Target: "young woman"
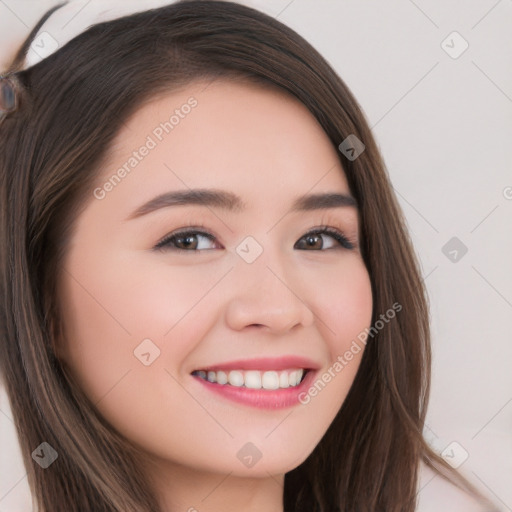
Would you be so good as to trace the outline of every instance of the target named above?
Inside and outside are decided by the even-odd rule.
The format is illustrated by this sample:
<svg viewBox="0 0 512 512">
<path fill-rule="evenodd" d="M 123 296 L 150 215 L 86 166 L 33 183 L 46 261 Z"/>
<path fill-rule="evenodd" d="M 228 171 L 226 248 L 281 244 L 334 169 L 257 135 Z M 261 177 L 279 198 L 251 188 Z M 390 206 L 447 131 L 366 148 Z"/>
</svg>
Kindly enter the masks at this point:
<svg viewBox="0 0 512 512">
<path fill-rule="evenodd" d="M 425 464 L 472 495 L 488 511 L 493 506 L 426 444 L 422 435 L 430 384 L 430 344 L 427 299 L 418 266 L 402 215 L 370 129 L 353 95 L 325 60 L 298 34 L 265 14 L 232 2 L 196 0 L 145 4 L 146 11 L 129 3 L 111 12 L 100 2 L 69 30 L 71 3 L 51 10 L 35 28 L 0 81 L 3 115 L 0 127 L 2 376 L 9 396 L 36 510 L 91 512 L 266 511 L 270 512 L 413 511 L 416 507 L 420 464 Z"/>
</svg>

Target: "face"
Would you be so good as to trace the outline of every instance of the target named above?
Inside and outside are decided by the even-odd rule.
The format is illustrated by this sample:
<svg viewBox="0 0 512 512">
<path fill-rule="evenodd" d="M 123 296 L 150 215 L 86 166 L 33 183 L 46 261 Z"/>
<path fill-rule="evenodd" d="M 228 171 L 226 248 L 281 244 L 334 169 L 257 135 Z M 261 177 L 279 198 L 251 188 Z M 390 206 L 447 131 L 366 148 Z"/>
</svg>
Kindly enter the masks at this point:
<svg viewBox="0 0 512 512">
<path fill-rule="evenodd" d="M 353 354 L 340 371 L 336 364 L 371 321 L 372 297 L 369 276 L 359 251 L 359 220 L 336 149 L 304 104 L 280 92 L 240 82 L 218 81 L 208 84 L 199 82 L 145 104 L 124 126 L 110 152 L 86 209 L 80 214 L 63 264 L 58 289 L 63 331 L 58 343 L 59 357 L 107 422 L 164 467 L 247 476 L 284 474 L 302 463 L 321 439 L 343 403 L 357 371 L 363 351 Z M 192 194 L 194 189 L 215 190 L 218 195 Z M 339 198 L 320 201 L 321 194 L 338 194 Z"/>
</svg>

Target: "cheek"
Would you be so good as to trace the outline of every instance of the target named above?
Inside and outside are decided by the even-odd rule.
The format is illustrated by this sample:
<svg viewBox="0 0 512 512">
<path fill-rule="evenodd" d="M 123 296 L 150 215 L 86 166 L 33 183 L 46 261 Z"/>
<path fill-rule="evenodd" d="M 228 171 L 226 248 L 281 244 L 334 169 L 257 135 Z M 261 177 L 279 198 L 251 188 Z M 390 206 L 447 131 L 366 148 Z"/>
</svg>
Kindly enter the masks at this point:
<svg viewBox="0 0 512 512">
<path fill-rule="evenodd" d="M 169 369 L 178 369 L 185 357 L 200 343 L 215 317 L 214 313 L 205 312 L 212 304 L 212 294 L 209 293 L 219 281 L 225 272 L 221 267 L 213 269 L 207 265 L 186 265 L 180 266 L 166 264 L 164 255 L 153 258 L 145 258 L 135 257 L 121 268 L 116 268 L 113 280 L 125 289 L 125 302 L 126 321 L 130 326 L 134 343 L 149 337 L 160 349 L 162 358 Z M 129 288 L 126 283 L 131 283 Z"/>
<path fill-rule="evenodd" d="M 315 277 L 317 283 L 314 302 L 317 314 L 320 318 L 318 325 L 323 329 L 324 339 L 328 341 L 332 359 L 345 352 L 350 346 L 352 341 L 366 328 L 370 325 L 373 307 L 373 301 L 370 277 L 361 259 L 352 256 L 339 270 L 330 272 L 326 275 Z"/>
<path fill-rule="evenodd" d="M 95 403 L 130 370 L 139 370 L 143 365 L 137 357 L 140 346 L 149 347 L 151 361 L 156 357 L 150 367 L 169 368 L 173 373 L 187 355 L 202 338 L 207 324 L 200 314 L 205 304 L 205 294 L 215 285 L 222 273 L 208 271 L 206 266 L 185 267 L 180 271 L 138 256 L 118 256 L 109 258 L 109 254 L 93 254 L 82 250 L 70 254 L 59 289 L 60 307 L 64 328 L 63 338 L 58 345 L 61 357 L 79 379 L 82 387 Z"/>
<path fill-rule="evenodd" d="M 370 327 L 373 308 L 373 301 L 370 277 L 361 259 L 351 258 L 335 272 L 323 277 L 323 286 L 318 286 L 314 303 L 316 316 L 321 317 L 317 323 L 325 341 L 328 352 L 329 365 L 321 370 L 308 394 L 304 398 L 304 403 L 311 403 L 311 409 L 321 417 L 328 418 L 330 423 L 343 403 L 358 370 L 365 347 L 360 334 Z"/>
<path fill-rule="evenodd" d="M 59 356 L 72 372 L 93 402 L 98 402 L 129 368 L 132 340 L 130 326 L 123 314 L 127 299 L 115 284 L 111 275 L 108 263 L 96 261 L 83 254 L 79 258 L 70 258 L 65 267 L 59 287 L 59 297 L 61 318 L 63 327 L 62 337 L 58 344 Z"/>
<path fill-rule="evenodd" d="M 202 298 L 218 279 L 216 275 L 192 268 L 187 272 L 145 262 L 142 258 L 120 257 L 76 251 L 70 254 L 59 288 L 60 308 L 63 321 L 63 338 L 60 342 L 61 359 L 86 395 L 102 415 L 118 430 L 131 439 L 147 442 L 148 432 L 157 427 L 167 412 L 162 404 L 173 404 L 167 423 L 167 434 L 172 433 L 177 445 L 188 446 L 186 437 L 199 422 L 202 410 L 195 411 L 198 416 L 197 420 L 185 422 L 186 428 L 180 429 L 171 427 L 174 415 L 184 418 L 190 415 L 190 397 L 173 378 L 178 376 L 180 366 L 187 355 L 202 338 L 208 327 L 205 321 Z M 150 364 L 146 365 L 137 357 L 149 352 Z M 143 352 L 139 350 L 144 339 L 146 344 Z"/>
</svg>

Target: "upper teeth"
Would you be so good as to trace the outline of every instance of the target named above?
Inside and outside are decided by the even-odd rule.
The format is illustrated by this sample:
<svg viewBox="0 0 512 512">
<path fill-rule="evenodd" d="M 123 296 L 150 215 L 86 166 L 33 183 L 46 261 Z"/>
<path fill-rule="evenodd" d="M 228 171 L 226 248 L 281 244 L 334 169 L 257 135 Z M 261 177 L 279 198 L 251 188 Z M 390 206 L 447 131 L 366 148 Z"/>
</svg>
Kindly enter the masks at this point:
<svg viewBox="0 0 512 512">
<path fill-rule="evenodd" d="M 291 369 L 280 371 L 236 370 L 232 370 L 228 372 L 220 371 L 195 371 L 194 374 L 210 382 L 223 385 L 227 384 L 239 387 L 243 386 L 254 389 L 267 389 L 271 390 L 296 386 L 300 383 L 304 373 L 304 369 Z"/>
</svg>

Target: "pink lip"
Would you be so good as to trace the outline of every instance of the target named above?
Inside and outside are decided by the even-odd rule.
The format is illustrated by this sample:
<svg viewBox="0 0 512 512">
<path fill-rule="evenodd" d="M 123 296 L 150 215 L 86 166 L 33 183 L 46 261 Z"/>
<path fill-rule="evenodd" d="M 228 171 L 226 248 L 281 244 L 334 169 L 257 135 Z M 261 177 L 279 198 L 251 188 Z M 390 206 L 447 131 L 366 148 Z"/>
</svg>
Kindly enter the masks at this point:
<svg viewBox="0 0 512 512">
<path fill-rule="evenodd" d="M 259 358 L 247 360 L 239 360 L 198 368 L 197 370 L 209 371 L 234 370 L 246 370 L 275 371 L 297 368 L 317 370 L 321 367 L 309 359 L 297 356 L 284 356 L 279 358 Z"/>
<path fill-rule="evenodd" d="M 243 386 L 239 387 L 228 385 L 221 385 L 213 383 L 196 376 L 194 378 L 200 385 L 226 399 L 242 404 L 261 409 L 274 410 L 295 406 L 301 402 L 300 398 L 306 395 L 316 376 L 319 371 L 309 370 L 299 385 L 292 388 L 286 388 L 274 390 L 256 389 L 247 388 Z"/>
</svg>

